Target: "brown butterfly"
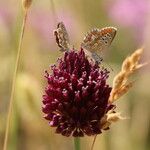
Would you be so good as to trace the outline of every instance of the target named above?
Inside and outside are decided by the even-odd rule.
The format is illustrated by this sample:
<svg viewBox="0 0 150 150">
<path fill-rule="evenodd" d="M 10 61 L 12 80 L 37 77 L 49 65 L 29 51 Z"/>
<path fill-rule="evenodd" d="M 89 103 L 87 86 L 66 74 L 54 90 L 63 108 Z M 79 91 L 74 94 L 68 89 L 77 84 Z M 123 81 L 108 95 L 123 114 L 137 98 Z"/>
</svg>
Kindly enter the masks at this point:
<svg viewBox="0 0 150 150">
<path fill-rule="evenodd" d="M 116 34 L 117 30 L 116 28 L 112 27 L 104 27 L 106 28 L 99 29 L 97 28 L 93 29 L 85 35 L 85 36 L 82 43 L 81 42 L 81 47 L 85 50 L 87 50 L 89 54 L 96 62 L 100 63 L 101 61 L 100 55 L 99 57 L 101 51 L 107 49 L 109 47 L 113 40 Z M 59 22 L 57 28 L 54 32 L 55 37 L 56 35 L 56 42 L 61 49 L 61 51 L 65 51 L 69 50 L 70 45 L 69 38 L 67 31 L 63 22 Z"/>
<path fill-rule="evenodd" d="M 109 49 L 108 48 L 112 42 L 116 34 L 117 30 L 116 28 L 112 27 L 104 27 L 106 28 L 98 29 L 96 28 L 91 30 L 91 31 L 87 33 L 87 36 L 86 34 L 82 43 L 81 42 L 81 47 L 87 50 L 90 54 L 94 60 L 98 62 L 102 60 L 101 59 L 99 56 L 100 52 L 103 50 Z"/>
<path fill-rule="evenodd" d="M 60 47 L 60 51 L 68 51 L 70 46 L 69 37 L 65 26 L 63 22 L 59 22 L 61 23 L 58 23 L 57 28 L 58 29 L 54 30 L 54 34 L 56 38 L 56 42 L 59 47 Z"/>
</svg>

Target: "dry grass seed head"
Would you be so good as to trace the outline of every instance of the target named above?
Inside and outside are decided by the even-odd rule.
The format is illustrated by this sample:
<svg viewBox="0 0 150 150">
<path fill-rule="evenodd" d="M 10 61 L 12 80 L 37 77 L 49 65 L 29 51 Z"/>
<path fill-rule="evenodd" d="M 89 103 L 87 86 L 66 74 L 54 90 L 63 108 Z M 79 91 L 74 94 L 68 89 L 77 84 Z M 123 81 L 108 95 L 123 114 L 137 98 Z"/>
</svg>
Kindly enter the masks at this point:
<svg viewBox="0 0 150 150">
<path fill-rule="evenodd" d="M 116 75 L 113 81 L 113 87 L 111 93 L 110 92 L 109 102 L 112 103 L 119 98 L 129 91 L 129 89 L 133 86 L 133 82 L 131 82 L 127 84 L 126 83 L 128 80 L 130 75 L 131 76 L 135 71 L 136 70 L 142 67 L 148 63 L 140 64 L 139 65 L 139 61 L 143 52 L 143 49 L 142 48 L 137 50 L 123 61 L 122 68 L 120 72 Z"/>
<path fill-rule="evenodd" d="M 117 121 L 125 119 L 125 118 L 120 115 L 120 113 L 116 112 L 117 113 L 111 112 L 112 113 L 108 112 L 103 118 L 101 121 L 101 125 L 103 130 L 108 129 L 106 128 L 110 128 L 109 127 L 113 122 L 117 122 Z"/>
<path fill-rule="evenodd" d="M 124 61 L 122 65 L 122 71 L 127 72 L 129 72 L 131 67 L 131 64 L 130 57 L 127 57 Z"/>
<path fill-rule="evenodd" d="M 26 10 L 31 6 L 32 2 L 32 0 L 22 0 L 22 4 L 25 11 Z"/>
<path fill-rule="evenodd" d="M 137 50 L 130 56 L 131 60 L 131 63 L 135 66 L 138 64 L 140 59 L 143 52 L 143 49 L 142 48 Z"/>
<path fill-rule="evenodd" d="M 115 90 L 119 88 L 124 84 L 125 84 L 126 80 L 127 80 L 126 77 L 126 72 L 119 72 L 115 77 L 113 81 L 113 89 Z"/>
<path fill-rule="evenodd" d="M 113 101 L 117 100 L 118 99 L 129 91 L 129 89 L 133 86 L 133 82 L 131 82 L 123 86 L 119 89 L 118 88 L 118 92 L 117 90 L 113 95 Z"/>
</svg>

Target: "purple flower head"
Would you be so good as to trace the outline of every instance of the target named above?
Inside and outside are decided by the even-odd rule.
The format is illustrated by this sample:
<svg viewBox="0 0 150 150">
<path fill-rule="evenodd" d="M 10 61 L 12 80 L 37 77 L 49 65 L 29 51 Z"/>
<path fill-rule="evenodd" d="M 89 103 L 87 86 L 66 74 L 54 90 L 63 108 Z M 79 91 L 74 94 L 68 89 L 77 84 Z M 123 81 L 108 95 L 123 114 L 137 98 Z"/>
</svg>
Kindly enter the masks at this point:
<svg viewBox="0 0 150 150">
<path fill-rule="evenodd" d="M 101 121 L 104 115 L 112 108 L 108 103 L 108 99 L 111 91 L 111 87 L 106 83 L 109 73 L 106 68 L 99 67 L 99 65 L 87 59 L 85 53 L 82 48 L 80 51 L 76 51 L 72 50 L 65 52 L 64 57 L 58 60 L 58 65 L 51 66 L 51 73 L 46 72 L 47 85 L 45 89 L 45 93 L 43 96 L 43 107 L 42 111 L 45 113 L 45 117 L 49 122 L 50 127 L 56 127 L 56 132 L 65 136 L 69 136 L 71 135 L 75 137 L 87 135 L 89 136 L 102 133 L 102 126 Z"/>
</svg>

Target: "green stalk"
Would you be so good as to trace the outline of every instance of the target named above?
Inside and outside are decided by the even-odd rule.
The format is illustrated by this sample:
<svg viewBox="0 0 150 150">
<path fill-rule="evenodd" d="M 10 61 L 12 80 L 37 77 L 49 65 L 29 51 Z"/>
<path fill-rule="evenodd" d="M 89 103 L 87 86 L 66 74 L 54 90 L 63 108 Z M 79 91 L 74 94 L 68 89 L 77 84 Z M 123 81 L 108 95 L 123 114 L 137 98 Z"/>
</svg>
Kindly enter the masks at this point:
<svg viewBox="0 0 150 150">
<path fill-rule="evenodd" d="M 75 137 L 74 140 L 74 150 L 80 150 L 80 138 L 79 137 Z"/>
</svg>

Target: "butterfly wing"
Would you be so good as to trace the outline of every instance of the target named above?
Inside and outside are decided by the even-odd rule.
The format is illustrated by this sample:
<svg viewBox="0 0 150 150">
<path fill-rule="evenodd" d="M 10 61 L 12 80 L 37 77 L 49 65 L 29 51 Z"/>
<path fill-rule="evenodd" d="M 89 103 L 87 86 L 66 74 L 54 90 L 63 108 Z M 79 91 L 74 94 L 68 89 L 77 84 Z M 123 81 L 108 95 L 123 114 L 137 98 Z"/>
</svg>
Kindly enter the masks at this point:
<svg viewBox="0 0 150 150">
<path fill-rule="evenodd" d="M 65 26 L 63 22 L 59 22 L 61 23 L 58 23 L 57 28 L 58 29 L 54 30 L 54 34 L 56 38 L 56 42 L 59 47 L 60 47 L 60 51 L 68 51 L 69 49 L 70 44 L 69 39 L 69 37 Z"/>
<path fill-rule="evenodd" d="M 92 53 L 95 53 L 93 52 L 97 53 L 101 52 L 103 50 L 107 49 L 109 47 L 115 36 L 117 31 L 117 29 L 113 27 L 104 27 L 106 28 L 99 29 L 95 28 L 97 29 L 93 29 L 89 32 L 87 34 L 84 38 L 83 42 L 81 43 L 81 47 L 87 50 Z"/>
</svg>

